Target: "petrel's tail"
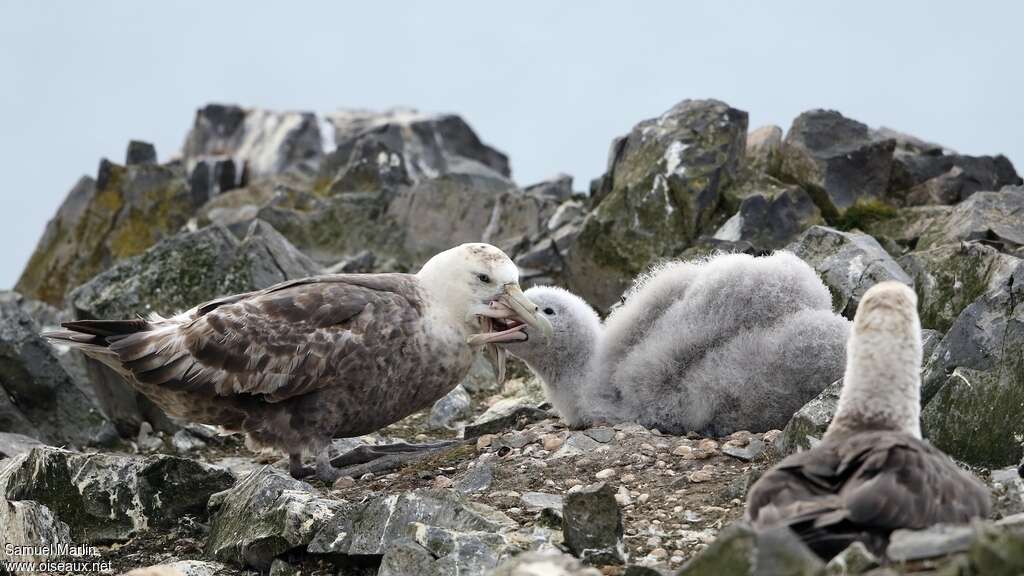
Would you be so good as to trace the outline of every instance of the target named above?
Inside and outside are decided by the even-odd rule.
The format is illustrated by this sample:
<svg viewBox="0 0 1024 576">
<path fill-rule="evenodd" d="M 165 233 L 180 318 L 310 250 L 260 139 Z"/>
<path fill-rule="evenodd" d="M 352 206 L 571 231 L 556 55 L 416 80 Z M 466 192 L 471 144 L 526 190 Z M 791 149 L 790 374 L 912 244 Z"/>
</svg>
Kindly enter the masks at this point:
<svg viewBox="0 0 1024 576">
<path fill-rule="evenodd" d="M 139 318 L 127 320 L 81 320 L 61 323 L 64 330 L 46 331 L 39 334 L 44 338 L 54 342 L 71 346 L 115 369 L 119 372 L 123 370 L 116 354 L 109 349 L 110 345 L 132 334 L 147 331 L 153 328 L 152 324 L 144 319 Z"/>
</svg>

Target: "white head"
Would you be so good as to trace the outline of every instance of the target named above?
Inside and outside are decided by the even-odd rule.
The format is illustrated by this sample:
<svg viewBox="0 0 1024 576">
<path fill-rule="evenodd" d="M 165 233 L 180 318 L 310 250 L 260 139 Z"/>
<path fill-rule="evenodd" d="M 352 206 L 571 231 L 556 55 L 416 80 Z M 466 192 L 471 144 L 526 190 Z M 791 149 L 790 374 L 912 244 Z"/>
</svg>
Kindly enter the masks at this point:
<svg viewBox="0 0 1024 576">
<path fill-rule="evenodd" d="M 521 330 L 529 337 L 524 341 L 508 342 L 502 346 L 511 354 L 525 361 L 534 372 L 543 382 L 548 398 L 563 417 L 570 422 L 575 421 L 580 409 L 582 389 L 587 383 L 592 361 L 602 333 L 601 321 L 597 313 L 581 298 L 562 288 L 544 286 L 529 288 L 524 295 L 538 306 L 540 311 L 553 327 L 551 339 L 538 338 L 538 330 L 528 325 Z"/>
<path fill-rule="evenodd" d="M 920 437 L 920 369 L 923 355 L 916 293 L 906 285 L 896 282 L 883 282 L 872 287 L 865 294 L 858 307 L 847 347 L 847 359 L 845 375 L 836 415 L 827 432 L 875 430 L 897 430 Z"/>
<path fill-rule="evenodd" d="M 519 271 L 515 264 L 503 251 L 491 245 L 482 243 L 466 243 L 437 254 L 427 261 L 417 275 L 422 283 L 457 321 L 462 323 L 468 333 L 481 332 L 480 317 L 508 320 L 510 324 L 525 323 L 543 332 L 549 330 L 547 322 L 540 314 L 537 306 L 527 299 L 519 286 Z M 498 340 L 474 341 L 475 345 L 502 341 Z M 495 302 L 503 305 L 496 309 Z"/>
</svg>

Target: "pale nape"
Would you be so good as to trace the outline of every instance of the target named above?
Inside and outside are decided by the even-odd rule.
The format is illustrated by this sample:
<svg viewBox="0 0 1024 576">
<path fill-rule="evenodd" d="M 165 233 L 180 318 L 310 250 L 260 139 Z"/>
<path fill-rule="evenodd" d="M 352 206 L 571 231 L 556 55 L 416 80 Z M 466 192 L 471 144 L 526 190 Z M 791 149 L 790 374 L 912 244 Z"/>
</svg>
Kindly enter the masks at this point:
<svg viewBox="0 0 1024 576">
<path fill-rule="evenodd" d="M 508 351 L 526 361 L 543 382 L 551 402 L 570 424 L 633 421 L 671 433 L 700 432 L 719 435 L 742 429 L 757 431 L 783 427 L 793 412 L 842 375 L 849 322 L 832 312 L 830 294 L 810 266 L 791 254 L 782 251 L 763 259 L 741 254 L 726 254 L 700 261 L 669 263 L 638 279 L 625 302 L 602 326 L 596 314 L 582 299 L 564 290 L 545 287 L 529 289 L 526 294 L 544 310 L 552 311 L 553 345 L 547 348 L 531 342 L 507 344 Z"/>
</svg>

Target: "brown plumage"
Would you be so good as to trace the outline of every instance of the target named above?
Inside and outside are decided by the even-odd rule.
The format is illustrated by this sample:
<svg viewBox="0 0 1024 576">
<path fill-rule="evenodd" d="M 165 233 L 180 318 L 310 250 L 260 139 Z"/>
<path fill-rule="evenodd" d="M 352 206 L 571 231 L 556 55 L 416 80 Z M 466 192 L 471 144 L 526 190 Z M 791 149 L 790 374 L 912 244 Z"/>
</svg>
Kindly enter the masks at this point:
<svg viewBox="0 0 1024 576">
<path fill-rule="evenodd" d="M 498 337 L 480 334 L 480 315 L 510 316 L 509 306 L 494 314 L 493 300 L 517 305 L 522 320 L 535 323 L 534 311 L 517 286 L 518 272 L 508 257 L 492 246 L 470 243 L 435 256 L 419 274 L 336 274 L 289 281 L 263 290 L 212 300 L 174 317 L 130 320 L 90 320 L 65 323 L 66 331 L 46 333 L 47 338 L 66 341 L 114 368 L 171 415 L 246 432 L 256 445 L 278 447 L 291 454 L 294 474 L 306 473 L 300 467 L 302 451 L 318 451 L 333 438 L 361 435 L 377 430 L 435 402 L 463 379 L 472 363 L 474 345 L 517 336 L 515 328 Z"/>
<path fill-rule="evenodd" d="M 846 372 L 837 412 L 821 443 L 809 450 L 789 456 L 759 478 L 748 495 L 747 516 L 758 529 L 782 525 L 791 528 L 818 554 L 827 560 L 858 539 L 882 556 L 891 533 L 897 529 L 921 529 L 937 523 L 964 523 L 973 518 L 988 516 L 990 506 L 988 489 L 970 474 L 960 469 L 952 459 L 921 439 L 919 426 L 921 345 L 915 293 L 903 284 L 886 282 L 869 289 L 860 304 L 848 344 Z"/>
</svg>

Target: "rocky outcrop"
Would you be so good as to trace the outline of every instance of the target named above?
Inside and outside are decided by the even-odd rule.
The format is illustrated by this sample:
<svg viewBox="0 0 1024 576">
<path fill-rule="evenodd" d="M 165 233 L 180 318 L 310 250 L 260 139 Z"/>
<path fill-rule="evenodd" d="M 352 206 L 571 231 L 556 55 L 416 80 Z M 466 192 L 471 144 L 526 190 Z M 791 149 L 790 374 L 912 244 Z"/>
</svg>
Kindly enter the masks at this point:
<svg viewBox="0 0 1024 576">
<path fill-rule="evenodd" d="M 891 139 L 877 140 L 872 138 L 867 126 L 832 110 L 813 110 L 796 117 L 782 145 L 780 173 L 786 179 L 798 183 L 812 194 L 826 218 L 837 218 L 856 205 L 884 199 L 888 189 L 894 150 L 897 142 Z"/>
<path fill-rule="evenodd" d="M 736 181 L 746 144 L 747 114 L 717 100 L 685 100 L 658 117 L 641 122 L 624 138 L 616 142 L 609 157 L 609 170 L 603 177 L 599 202 L 585 220 L 567 263 L 567 283 L 574 291 L 599 308 L 606 308 L 616 301 L 634 276 L 658 259 L 679 253 L 710 223 L 720 204 L 723 190 Z"/>
<path fill-rule="evenodd" d="M 139 254 L 160 240 L 174 234 L 207 199 L 193 194 L 180 166 L 140 163 L 124 166 L 103 159 L 96 178 L 83 177 L 71 191 L 46 229 L 16 286 L 17 291 L 29 297 L 60 306 L 68 292 L 119 261 Z"/>
<path fill-rule="evenodd" d="M 766 250 L 781 248 L 793 241 L 808 227 L 824 223 L 821 213 L 811 197 L 805 190 L 797 186 L 784 184 L 768 176 L 762 176 L 734 187 L 725 193 L 726 202 L 737 207 L 734 214 L 714 232 L 713 239 L 730 242 L 746 242 L 756 249 Z"/>
<path fill-rule="evenodd" d="M 852 320 L 863 293 L 876 283 L 889 280 L 898 281 L 913 287 L 913 280 L 873 237 L 862 233 L 846 232 L 823 226 L 813 226 L 805 231 L 796 241 L 786 248 L 815 268 L 832 294 L 834 309 Z"/>
<path fill-rule="evenodd" d="M 922 400 L 925 406 L 922 416 L 923 432 L 939 447 L 957 459 L 979 466 L 999 467 L 1019 464 L 1024 453 L 1020 440 L 1024 433 L 1024 305 L 1024 263 L 1019 263 L 1001 284 L 987 292 L 963 310 L 931 356 L 923 375 Z"/>
<path fill-rule="evenodd" d="M 22 308 L 16 300 L 0 300 L 0 432 L 17 433 L 51 444 L 83 446 L 96 436 L 102 427 L 104 419 L 98 408 L 77 386 L 51 348 L 39 335 L 40 327 Z"/>
</svg>

